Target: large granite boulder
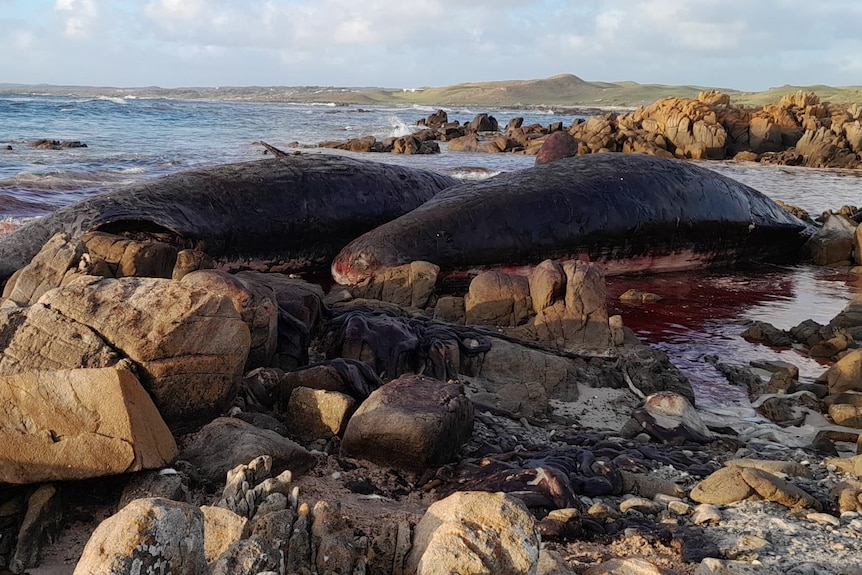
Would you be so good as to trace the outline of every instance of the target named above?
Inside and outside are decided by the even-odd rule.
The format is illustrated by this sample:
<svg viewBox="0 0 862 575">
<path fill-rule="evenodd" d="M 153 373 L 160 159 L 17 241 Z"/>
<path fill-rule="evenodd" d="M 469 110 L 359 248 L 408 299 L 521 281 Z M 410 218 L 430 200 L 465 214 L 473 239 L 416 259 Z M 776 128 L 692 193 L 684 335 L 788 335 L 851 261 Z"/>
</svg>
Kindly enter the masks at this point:
<svg viewBox="0 0 862 575">
<path fill-rule="evenodd" d="M 560 279 L 561 287 L 557 287 L 553 271 L 544 262 L 535 272 L 537 279 L 531 279 L 530 291 L 537 291 L 543 303 L 548 302 L 548 306 L 537 310 L 536 315 L 523 327 L 513 333 L 518 336 L 540 341 L 558 349 L 604 349 L 611 346 L 612 340 L 608 320 L 606 287 L 603 273 L 600 267 L 594 264 L 578 261 L 565 261 L 561 266 L 565 280 Z M 564 298 L 556 297 L 560 290 L 564 290 Z M 549 280 L 552 284 L 541 289 Z"/>
<path fill-rule="evenodd" d="M 515 326 L 523 324 L 527 320 L 531 307 L 529 282 L 526 277 L 506 273 L 496 270 L 479 273 L 471 282 L 465 299 L 466 323 L 474 325 L 505 326 Z"/>
<path fill-rule="evenodd" d="M 852 254 L 854 246 L 857 225 L 842 215 L 830 215 L 826 219 L 822 227 L 804 244 L 803 249 L 812 259 L 816 265 L 825 265 L 844 263 L 849 264 L 852 260 Z"/>
<path fill-rule="evenodd" d="M 209 569 L 205 556 L 203 515 L 199 508 L 187 504 L 159 498 L 135 500 L 117 513 L 100 523 L 88 541 L 74 571 L 74 575 L 85 575 L 123 573 L 182 573 L 190 575 L 209 575 Z"/>
<path fill-rule="evenodd" d="M 413 546 L 405 564 L 405 573 L 409 575 L 446 575 L 453 573 L 508 575 L 532 575 L 536 573 L 539 557 L 539 536 L 534 519 L 522 502 L 508 494 L 480 492 L 458 492 L 429 506 L 415 530 Z"/>
<path fill-rule="evenodd" d="M 65 233 L 58 233 L 47 242 L 27 266 L 17 271 L 6 283 L 2 296 L 18 305 L 25 306 L 32 304 L 45 292 L 59 286 L 78 274 L 78 267 L 86 251 L 86 246 L 80 240 L 72 239 Z"/>
<path fill-rule="evenodd" d="M 249 351 L 250 337 L 248 328 L 228 298 L 204 289 L 165 279 L 149 278 L 126 278 L 112 279 L 84 276 L 65 286 L 45 293 L 38 302 L 64 316 L 91 328 L 114 348 L 139 365 L 141 380 L 168 424 L 175 431 L 190 429 L 219 415 L 231 403 Z"/>
<path fill-rule="evenodd" d="M 661 99 L 650 105 L 639 109 L 634 114 L 645 131 L 663 135 L 674 148 L 677 156 L 699 159 L 725 159 L 728 136 L 726 130 L 719 122 L 715 111 L 711 105 L 696 99 L 670 97 Z"/>
<path fill-rule="evenodd" d="M 25 308 L 0 308 L 0 374 L 5 375 L 38 370 L 50 370 L 109 367 L 117 363 L 121 356 L 93 329 L 64 316 L 56 310 L 41 304 L 35 304 Z"/>
<path fill-rule="evenodd" d="M 237 276 L 214 270 L 199 270 L 187 274 L 180 280 L 186 284 L 202 288 L 214 293 L 223 295 L 230 299 L 249 329 L 251 339 L 248 357 L 243 371 L 247 372 L 259 367 L 269 367 L 276 352 L 278 333 L 278 308 L 273 290 L 263 285 L 243 281 L 242 276 Z"/>
<path fill-rule="evenodd" d="M 379 464 L 411 470 L 423 470 L 428 467 L 449 463 L 472 433 L 474 414 L 473 406 L 460 384 L 448 383 L 422 376 L 407 376 L 389 382 L 373 392 L 362 404 L 347 424 L 342 443 L 342 455 L 366 459 Z"/>
<path fill-rule="evenodd" d="M 440 266 L 419 260 L 405 265 L 389 268 L 380 274 L 354 288 L 354 295 L 359 298 L 374 299 L 392 303 L 405 307 L 425 308 L 434 290 Z"/>
<path fill-rule="evenodd" d="M 153 403 L 128 366 L 118 368 L 69 370 L 65 371 L 38 371 L 0 377 L 0 402 L 4 407 L 5 416 L 0 419 L 0 483 L 23 484 L 48 481 L 80 479 L 119 474 L 161 467 L 173 460 L 177 453 L 176 443 Z"/>
<path fill-rule="evenodd" d="M 862 391 L 862 349 L 857 349 L 849 352 L 834 364 L 818 378 L 818 382 L 827 384 L 830 395 L 835 395 L 849 391 Z"/>
</svg>

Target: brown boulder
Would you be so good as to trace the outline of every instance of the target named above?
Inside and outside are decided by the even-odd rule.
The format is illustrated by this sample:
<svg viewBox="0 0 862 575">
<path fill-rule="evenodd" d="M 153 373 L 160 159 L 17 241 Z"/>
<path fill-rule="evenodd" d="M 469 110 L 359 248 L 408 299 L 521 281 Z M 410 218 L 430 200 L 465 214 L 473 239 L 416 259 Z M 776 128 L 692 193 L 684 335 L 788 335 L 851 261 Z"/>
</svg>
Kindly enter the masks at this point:
<svg viewBox="0 0 862 575">
<path fill-rule="evenodd" d="M 538 165 L 549 163 L 560 159 L 577 155 L 578 151 L 578 140 L 568 132 L 558 131 L 549 135 L 545 140 L 537 154 L 535 163 Z"/>
<path fill-rule="evenodd" d="M 611 332 L 609 327 L 604 276 L 600 267 L 594 264 L 578 261 L 568 261 L 563 263 L 562 268 L 565 275 L 565 298 L 537 312 L 527 325 L 516 331 L 515 335 L 544 342 L 559 349 L 579 349 L 588 348 L 603 349 L 611 346 Z"/>
<path fill-rule="evenodd" d="M 211 419 L 223 411 L 232 400 L 248 354 L 250 339 L 248 328 L 229 299 L 203 289 L 164 279 L 148 278 L 97 278 L 89 276 L 46 293 L 38 302 L 66 317 L 92 328 L 113 347 L 141 366 L 141 382 L 150 393 L 168 425 L 174 430 L 186 429 Z"/>
<path fill-rule="evenodd" d="M 297 387 L 292 392 L 289 400 L 287 415 L 289 428 L 295 436 L 310 439 L 325 439 L 341 435 L 354 408 L 356 401 L 348 395 L 334 391 L 312 389 L 304 387 Z"/>
<path fill-rule="evenodd" d="M 201 270 L 186 274 L 181 281 L 186 284 L 198 287 L 229 298 L 250 330 L 250 349 L 243 371 L 249 371 L 259 367 L 266 367 L 271 365 L 276 349 L 278 333 L 278 308 L 273 290 L 261 285 L 243 281 L 242 276 L 237 276 L 214 270 Z"/>
<path fill-rule="evenodd" d="M 66 233 L 59 233 L 52 237 L 33 258 L 29 264 L 14 274 L 7 283 L 3 291 L 2 297 L 22 306 L 31 305 L 48 290 L 58 287 L 71 278 L 78 276 L 78 268 L 86 251 L 86 247 L 80 240 L 72 239 Z"/>
<path fill-rule="evenodd" d="M 0 483 L 24 484 L 48 481 L 80 479 L 119 474 L 165 466 L 177 455 L 177 447 L 172 436 L 152 402 L 128 366 L 116 368 L 57 371 L 38 371 L 0 377 L 0 404 L 4 405 L 6 415 L 0 422 Z"/>
<path fill-rule="evenodd" d="M 838 215 L 829 215 L 820 229 L 810 238 L 806 242 L 803 247 L 805 251 L 817 265 L 827 265 L 851 262 L 856 234 L 856 224 L 844 216 Z"/>
<path fill-rule="evenodd" d="M 270 456 L 272 474 L 276 475 L 288 469 L 295 473 L 304 472 L 314 466 L 315 461 L 313 455 L 294 442 L 270 430 L 263 430 L 238 419 L 222 417 L 216 419 L 204 427 L 193 436 L 179 457 L 195 466 L 201 478 L 212 484 L 224 483 L 227 472 L 238 466 L 247 464 L 259 456 Z"/>
<path fill-rule="evenodd" d="M 862 391 L 862 349 L 851 351 L 840 359 L 818 378 L 817 382 L 822 382 L 827 384 L 830 395 L 836 395 L 843 392 L 850 391 Z"/>
<path fill-rule="evenodd" d="M 479 273 L 471 282 L 465 301 L 466 320 L 467 324 L 499 326 L 518 326 L 526 321 L 531 307 L 529 282 L 526 277 L 508 274 L 495 270 Z"/>
<path fill-rule="evenodd" d="M 347 424 L 342 443 L 342 455 L 367 459 L 376 463 L 411 470 L 422 470 L 428 467 L 449 463 L 472 432 L 474 414 L 472 405 L 460 384 L 447 383 L 422 376 L 409 376 L 391 381 L 373 392 L 362 404 Z"/>
<path fill-rule="evenodd" d="M 210 573 L 206 560 L 204 548 L 204 519 L 200 509 L 191 505 L 158 498 L 135 500 L 116 514 L 101 522 L 89 539 L 75 568 L 74 575 L 87 575 L 97 573 L 129 573 L 147 570 L 146 572 L 184 573 L 190 575 L 205 575 Z"/>
<path fill-rule="evenodd" d="M 0 309 L 0 375 L 13 374 L 37 370 L 51 370 L 85 368 L 101 368 L 115 365 L 120 358 L 112 347 L 94 330 L 62 315 L 57 311 L 41 304 L 35 304 L 26 308 Z"/>
<path fill-rule="evenodd" d="M 138 241 L 103 232 L 92 231 L 84 234 L 80 239 L 85 243 L 93 265 L 97 265 L 100 261 L 107 267 L 108 277 L 150 277 L 171 278 L 177 259 L 177 249 L 169 244 L 155 241 Z"/>
<path fill-rule="evenodd" d="M 353 289 L 356 297 L 385 301 L 405 307 L 425 308 L 433 293 L 440 267 L 434 264 L 422 261 L 417 261 L 387 269 L 382 273 L 373 277 Z"/>
</svg>

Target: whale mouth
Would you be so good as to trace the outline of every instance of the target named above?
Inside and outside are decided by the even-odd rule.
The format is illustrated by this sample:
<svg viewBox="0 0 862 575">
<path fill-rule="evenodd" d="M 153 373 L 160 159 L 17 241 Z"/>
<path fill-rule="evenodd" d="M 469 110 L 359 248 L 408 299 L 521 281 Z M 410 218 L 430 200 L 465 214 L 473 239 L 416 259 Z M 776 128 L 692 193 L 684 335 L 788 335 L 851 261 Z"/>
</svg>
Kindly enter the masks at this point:
<svg viewBox="0 0 862 575">
<path fill-rule="evenodd" d="M 126 220 L 116 220 L 95 226 L 90 230 L 112 234 L 138 241 L 155 241 L 168 244 L 180 250 L 185 249 L 197 249 L 205 251 L 205 247 L 201 241 L 186 236 L 174 230 L 146 219 L 128 219 Z"/>
</svg>

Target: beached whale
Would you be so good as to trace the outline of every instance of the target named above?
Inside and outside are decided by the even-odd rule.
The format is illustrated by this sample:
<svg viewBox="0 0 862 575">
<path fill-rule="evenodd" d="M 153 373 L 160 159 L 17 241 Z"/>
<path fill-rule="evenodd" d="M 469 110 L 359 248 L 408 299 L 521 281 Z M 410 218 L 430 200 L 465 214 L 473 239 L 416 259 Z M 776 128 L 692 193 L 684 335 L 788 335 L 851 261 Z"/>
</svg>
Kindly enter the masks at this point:
<svg viewBox="0 0 862 575">
<path fill-rule="evenodd" d="M 457 179 L 427 171 L 331 155 L 313 154 L 289 156 L 192 170 L 133 184 L 77 202 L 31 222 L 0 238 L 0 281 L 28 263 L 53 234 L 62 231 L 75 235 L 92 230 L 120 233 L 147 233 L 181 246 L 199 248 L 229 269 L 253 268 L 289 272 L 328 268 L 333 256 L 348 242 L 363 233 L 422 204 L 442 189 L 460 183 Z"/>
<path fill-rule="evenodd" d="M 443 273 L 475 271 L 487 267 L 515 268 L 537 264 L 545 259 L 586 259 L 600 263 L 608 274 L 636 272 L 675 271 L 746 261 L 784 261 L 794 258 L 805 237 L 806 225 L 758 191 L 708 169 L 687 162 L 634 154 L 597 154 L 563 159 L 531 168 L 449 188 L 420 207 L 355 239 L 333 260 L 332 276 L 340 284 L 356 284 L 386 268 L 422 259 L 437 264 Z"/>
</svg>

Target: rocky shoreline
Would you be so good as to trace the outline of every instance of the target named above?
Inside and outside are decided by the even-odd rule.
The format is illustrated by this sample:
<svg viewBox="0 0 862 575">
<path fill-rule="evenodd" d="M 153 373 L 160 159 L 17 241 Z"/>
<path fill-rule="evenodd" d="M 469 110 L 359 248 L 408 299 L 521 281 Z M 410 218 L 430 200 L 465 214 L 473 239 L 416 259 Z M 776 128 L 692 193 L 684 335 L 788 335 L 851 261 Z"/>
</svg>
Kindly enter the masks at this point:
<svg viewBox="0 0 862 575">
<path fill-rule="evenodd" d="M 440 110 L 416 122 L 421 129 L 410 135 L 379 140 L 371 136 L 339 142 L 322 142 L 317 146 L 359 152 L 380 152 L 423 154 L 439 152 L 439 141 L 447 142 L 448 151 L 536 154 L 551 134 L 565 131 L 575 139 L 570 155 L 611 152 L 642 153 L 659 156 L 697 159 L 751 161 L 765 164 L 854 169 L 862 167 L 862 107 L 858 104 L 833 104 L 822 102 L 816 94 L 799 92 L 782 97 L 780 101 L 758 108 L 734 106 L 728 94 L 713 91 L 700 93 L 696 98 L 667 97 L 633 111 L 600 113 L 566 127 L 560 122 L 543 125 L 523 125 L 523 118 L 512 118 L 502 130 L 494 117 L 485 113 L 479 114 L 469 123 L 450 122 L 445 111 Z"/>
<path fill-rule="evenodd" d="M 862 455 L 858 455 L 862 382 L 862 316 L 856 301 L 825 326 L 806 320 L 788 332 L 754 323 L 744 336 L 776 346 L 792 345 L 833 363 L 815 384 L 800 384 L 794 365 L 770 362 L 741 366 L 715 358 L 730 382 L 747 389 L 751 409 L 699 410 L 690 383 L 665 355 L 639 342 L 620 316 L 609 316 L 602 268 L 584 261 L 543 262 L 526 276 L 488 270 L 474 277 L 464 292 L 441 291 L 438 266 L 420 261 L 389 269 L 354 288 L 332 288 L 281 273 L 218 271 L 206 254 L 149 239 L 131 239 L 93 230 L 79 237 L 57 234 L 4 287 L 0 318 L 0 572 L 41 574 L 86 573 L 591 573 L 794 573 L 862 574 Z M 861 264 L 862 231 L 850 215 L 833 214 L 806 245 L 806 252 L 819 266 Z M 627 294 L 643 303 L 662 294 Z"/>
</svg>

